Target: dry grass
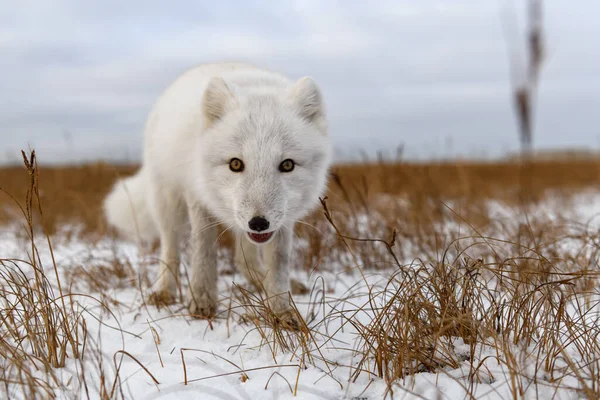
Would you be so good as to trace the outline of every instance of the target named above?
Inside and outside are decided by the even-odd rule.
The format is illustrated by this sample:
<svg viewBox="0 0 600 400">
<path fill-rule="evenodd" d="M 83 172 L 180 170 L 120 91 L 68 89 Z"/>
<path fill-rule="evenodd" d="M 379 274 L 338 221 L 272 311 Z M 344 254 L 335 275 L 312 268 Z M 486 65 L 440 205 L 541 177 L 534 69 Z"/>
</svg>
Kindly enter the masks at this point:
<svg viewBox="0 0 600 400">
<path fill-rule="evenodd" d="M 23 153 L 26 174 L 19 174 L 26 185 L 25 199 L 21 202 L 0 186 L 0 190 L 21 213 L 20 221 L 24 221 L 25 243 L 28 259 L 16 259 L 0 258 L 0 381 L 3 398 L 18 398 L 31 399 L 60 397 L 64 391 L 77 392 L 83 388 L 88 398 L 114 399 L 123 397 L 119 371 L 120 362 L 114 361 L 116 373 L 110 375 L 106 374 L 100 343 L 89 337 L 85 317 L 86 309 L 80 305 L 78 298 L 91 300 L 110 313 L 109 306 L 92 296 L 63 289 L 61 282 L 64 278 L 59 272 L 54 256 L 50 235 L 45 229 L 45 214 L 42 209 L 39 185 L 39 169 L 34 152 L 27 156 Z M 74 379 L 64 383 L 58 370 L 75 367 Z M 50 268 L 42 263 L 40 249 L 45 244 L 52 261 Z M 123 271 L 123 267 L 115 265 L 107 276 Z M 95 275 L 92 280 L 98 285 L 105 277 Z M 95 379 L 90 379 L 89 365 L 94 366 Z M 36 229 L 34 215 L 38 220 L 43 232 Z M 90 394 L 89 384 L 94 386 Z"/>
<path fill-rule="evenodd" d="M 329 298 L 327 284 L 311 288 L 307 313 L 295 315 L 300 325 L 289 331 L 259 294 L 234 286 L 216 321 L 249 326 L 262 340 L 252 345 L 267 348 L 275 362 L 279 354 L 290 354 L 299 377 L 306 365 L 316 365 L 343 388 L 361 377 L 384 379 L 390 394 L 405 389 L 397 384 L 426 371 L 441 374 L 467 366 L 466 378 L 459 379 L 468 394 L 475 398 L 479 385 L 499 380 L 498 364 L 503 368 L 503 379 L 509 379 L 513 398 L 528 396 L 535 385 L 574 388 L 583 398 L 594 399 L 600 397 L 600 328 L 598 324 L 598 233 L 588 225 L 545 215 L 541 203 L 520 203 L 520 164 L 467 163 L 425 164 L 400 163 L 335 166 L 328 196 L 314 214 L 298 227 L 298 262 L 306 271 L 345 272 L 357 276 L 357 286 L 340 299 Z M 10 399 L 20 390 L 23 398 L 54 397 L 63 384 L 54 371 L 64 367 L 67 359 L 78 360 L 77 386 L 106 399 L 126 397 L 121 388 L 117 358 L 111 370 L 99 354 L 101 339 L 92 340 L 87 334 L 83 308 L 78 307 L 76 289 L 92 292 L 105 312 L 120 305 L 108 293 L 121 286 L 138 287 L 143 297 L 148 285 L 137 267 L 115 255 L 112 259 L 95 259 L 92 254 L 63 277 L 39 266 L 37 245 L 51 238 L 35 228 L 34 216 L 64 237 L 62 223 L 84 223 L 86 235 L 99 238 L 107 232 L 100 220 L 100 202 L 116 176 L 114 167 L 97 165 L 39 170 L 30 162 L 24 174 L 15 170 L 2 171 L 11 190 L 26 194 L 21 220 L 26 222 L 31 258 L 25 261 L 2 260 L 1 279 L 3 307 L 0 350 L 5 358 L 0 379 Z M 572 194 L 598 187 L 598 163 L 593 161 L 530 163 L 537 200 L 552 198 L 568 206 Z M 339 380 L 332 371 L 341 366 L 330 359 L 331 351 L 348 352 L 336 342 L 336 333 L 354 329 L 359 340 L 353 348 L 354 360 L 348 382 Z M 374 283 L 368 276 L 377 270 L 386 274 L 383 282 Z M 55 292 L 58 279 L 67 279 L 69 291 Z M 513 214 L 500 218 L 494 210 L 494 203 Z M 114 357 L 136 357 L 122 349 Z M 297 382 L 288 381 L 291 393 L 298 390 Z M 251 371 L 235 368 L 242 378 Z M 8 222 L 14 222 L 12 211 L 4 216 Z M 75 180 L 85 189 L 76 192 Z M 229 254 L 227 241 L 220 251 Z M 9 196 L 4 205 L 14 204 Z"/>
<path fill-rule="evenodd" d="M 101 163 L 91 165 L 71 166 L 44 168 L 40 171 L 39 188 L 39 197 L 44 206 L 45 214 L 45 225 L 49 232 L 53 233 L 67 223 L 76 222 L 83 225 L 89 232 L 105 233 L 106 227 L 100 209 L 102 200 L 117 177 L 121 175 L 128 175 L 134 172 L 138 167 L 126 166 L 114 166 Z M 22 199 L 28 189 L 28 173 L 21 166 L 0 168 L 0 185 L 5 191 L 18 199 Z M 6 196 L 1 196 L 0 201 L 0 223 L 5 223 L 20 218 L 20 214 L 13 201 Z M 37 212 L 33 215 L 36 222 L 40 222 Z"/>
<path fill-rule="evenodd" d="M 416 213 L 439 199 L 465 201 L 471 204 L 492 199 L 514 204 L 519 202 L 519 187 L 524 168 L 528 169 L 532 179 L 531 193 L 541 197 L 549 192 L 567 195 L 600 185 L 600 159 L 531 162 L 527 167 L 517 161 L 495 162 L 471 162 L 467 161 L 430 163 L 390 162 L 338 165 L 331 170 L 332 176 L 328 197 L 362 211 L 372 208 L 374 201 L 381 201 L 382 194 L 408 199 Z M 102 235 L 108 230 L 101 211 L 102 201 L 117 178 L 132 175 L 139 168 L 135 166 L 120 166 L 98 163 L 99 164 L 56 167 L 45 167 L 40 171 L 39 194 L 45 210 L 45 226 L 52 234 L 69 223 L 81 224 L 87 233 Z M 22 198 L 28 189 L 27 171 L 20 167 L 0 168 L 0 184 L 5 191 L 18 198 Z M 6 196 L 0 196 L 0 223 L 4 224 L 19 218 L 20 214 L 13 201 Z M 34 210 L 35 221 L 40 220 Z"/>
<path fill-rule="evenodd" d="M 362 338 L 359 347 L 360 359 L 351 379 L 364 373 L 373 374 L 387 381 L 389 393 L 394 391 L 394 382 L 421 372 L 440 372 L 457 368 L 465 361 L 469 364 L 469 387 L 464 390 L 473 398 L 478 382 L 494 383 L 497 378 L 489 369 L 494 363 L 505 366 L 512 380 L 513 399 L 525 396 L 529 386 L 552 384 L 558 387 L 574 387 L 584 398 L 599 398 L 600 330 L 598 323 L 598 286 L 600 274 L 596 261 L 600 248 L 595 244 L 599 233 L 585 225 L 570 225 L 539 219 L 532 225 L 519 220 L 519 213 L 510 221 L 492 221 L 485 229 L 499 236 L 494 236 L 472 229 L 469 233 L 445 243 L 441 233 L 433 233 L 438 248 L 413 246 L 415 259 L 411 262 L 400 262 L 396 231 L 390 237 L 381 239 L 350 237 L 361 227 L 349 225 L 346 218 L 335 219 L 326 208 L 325 212 L 339 239 L 354 257 L 354 267 L 381 265 L 393 266 L 391 276 L 382 284 L 364 283 L 369 292 L 368 301 L 352 309 L 341 312 Z M 427 240 L 416 231 L 412 242 Z M 377 254 L 378 265 L 373 262 L 373 254 Z M 576 380 L 567 384 L 568 378 Z"/>
</svg>

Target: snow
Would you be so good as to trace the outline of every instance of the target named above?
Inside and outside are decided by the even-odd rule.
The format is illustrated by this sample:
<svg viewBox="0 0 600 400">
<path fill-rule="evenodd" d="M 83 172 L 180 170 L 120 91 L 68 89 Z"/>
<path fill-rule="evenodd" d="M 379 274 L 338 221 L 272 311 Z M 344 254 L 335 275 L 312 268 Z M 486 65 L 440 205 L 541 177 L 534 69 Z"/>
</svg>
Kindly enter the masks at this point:
<svg viewBox="0 0 600 400">
<path fill-rule="evenodd" d="M 88 332 L 88 358 L 84 364 L 89 395 L 75 377 L 82 365 L 71 358 L 65 368 L 56 371 L 61 379 L 55 390 L 60 398 L 99 398 L 100 379 L 94 353 L 100 357 L 105 372 L 111 381 L 115 373 L 115 359 L 119 368 L 120 383 L 114 389 L 127 398 L 144 399 L 377 399 L 393 395 L 383 380 L 367 372 L 360 374 L 356 380 L 350 379 L 358 361 L 359 336 L 339 311 L 344 309 L 350 313 L 368 303 L 368 287 L 384 287 L 392 270 L 364 270 L 365 275 L 343 272 L 342 266 L 333 266 L 326 272 L 295 272 L 295 277 L 313 290 L 307 295 L 294 295 L 294 301 L 311 328 L 317 333 L 304 349 L 299 343 L 299 333 L 287 333 L 293 350 L 282 350 L 261 335 L 254 323 L 243 319 L 244 311 L 234 283 L 245 284 L 240 276 L 230 273 L 229 256 L 224 252 L 220 254 L 219 315 L 214 322 L 189 318 L 181 305 L 159 309 L 144 302 L 147 291 L 143 277 L 157 273 L 155 254 L 149 254 L 132 243 L 105 238 L 93 243 L 78 236 L 59 235 L 53 237 L 54 252 L 63 283 L 78 266 L 93 272 L 92 266 L 109 265 L 117 260 L 131 266 L 134 275 L 106 282 L 104 293 L 94 292 L 81 277 L 73 282 L 72 292 L 92 296 L 111 308 L 110 312 L 96 300 L 82 296 L 73 296 L 86 321 Z M 452 345 L 457 358 L 463 360 L 457 368 L 443 367 L 433 372 L 423 372 L 408 376 L 392 385 L 394 399 L 452 399 L 467 398 L 471 385 L 476 398 L 497 399 L 512 398 L 512 378 L 505 367 L 495 359 L 496 350 L 482 345 L 477 346 L 478 359 L 487 359 L 473 377 L 468 360 L 469 345 L 457 338 Z M 580 399 L 577 378 L 564 377 L 560 389 L 531 368 L 533 361 L 524 356 L 520 361 L 528 376 L 518 377 L 527 389 L 523 398 Z M 19 227 L 7 227 L 1 233 L 0 254 L 2 258 L 27 258 L 27 240 L 17 233 Z M 573 210 L 583 224 L 600 212 L 600 196 L 587 194 L 574 203 Z M 49 277 L 54 275 L 49 251 L 41 235 L 37 240 L 41 260 Z M 499 217 L 511 218 L 502 205 L 491 205 Z M 369 312 L 358 312 L 355 317 L 368 324 Z M 264 328 L 265 335 L 272 340 L 272 330 Z M 157 385 L 140 364 L 157 380 Z M 132 286 L 135 281 L 141 281 L 139 286 Z"/>
</svg>

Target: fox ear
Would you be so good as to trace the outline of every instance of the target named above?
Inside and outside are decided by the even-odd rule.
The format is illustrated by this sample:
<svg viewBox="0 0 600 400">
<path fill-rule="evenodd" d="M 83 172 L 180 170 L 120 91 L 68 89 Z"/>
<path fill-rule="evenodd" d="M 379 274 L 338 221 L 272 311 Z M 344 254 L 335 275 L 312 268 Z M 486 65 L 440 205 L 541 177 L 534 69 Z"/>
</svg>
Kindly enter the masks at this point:
<svg viewBox="0 0 600 400">
<path fill-rule="evenodd" d="M 220 77 L 214 77 L 210 79 L 204 93 L 203 104 L 205 117 L 210 124 L 222 118 L 228 107 L 235 103 L 235 94 L 224 80 Z"/>
<path fill-rule="evenodd" d="M 290 95 L 293 103 L 300 115 L 306 119 L 312 121 L 319 116 L 323 115 L 323 103 L 320 91 L 316 83 L 312 78 L 307 76 L 297 81 L 290 91 Z"/>
</svg>

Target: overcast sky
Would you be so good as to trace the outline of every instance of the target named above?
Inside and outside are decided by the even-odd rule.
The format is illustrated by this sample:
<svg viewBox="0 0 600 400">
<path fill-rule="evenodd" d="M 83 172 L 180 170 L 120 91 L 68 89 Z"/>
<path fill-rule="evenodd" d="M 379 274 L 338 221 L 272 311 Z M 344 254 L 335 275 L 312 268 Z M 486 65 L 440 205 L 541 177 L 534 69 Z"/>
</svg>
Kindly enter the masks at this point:
<svg viewBox="0 0 600 400">
<path fill-rule="evenodd" d="M 361 149 L 371 153 L 379 149 L 390 151 L 403 143 L 409 157 L 495 156 L 518 148 L 518 137 L 511 103 L 509 77 L 509 52 L 519 51 L 519 42 L 507 46 L 507 31 L 514 40 L 524 21 L 515 25 L 510 13 L 521 0 L 379 1 L 163 1 L 0 0 L 0 162 L 15 161 L 21 148 L 35 147 L 40 161 L 77 161 L 97 159 L 137 159 L 140 155 L 143 123 L 152 103 L 169 82 L 186 69 L 198 63 L 225 60 L 246 61 L 271 68 L 295 78 L 311 74 L 322 87 L 328 107 L 331 132 L 339 159 L 357 155 Z M 600 1 L 551 0 L 545 2 L 546 59 L 540 88 L 535 139 L 536 147 L 600 147 Z"/>
</svg>

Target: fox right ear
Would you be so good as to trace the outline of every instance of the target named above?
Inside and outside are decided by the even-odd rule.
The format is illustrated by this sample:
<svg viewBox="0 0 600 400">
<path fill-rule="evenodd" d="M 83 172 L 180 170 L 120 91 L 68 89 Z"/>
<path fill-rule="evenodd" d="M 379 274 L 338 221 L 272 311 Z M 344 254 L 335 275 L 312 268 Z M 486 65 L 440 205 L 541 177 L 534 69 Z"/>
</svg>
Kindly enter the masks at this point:
<svg viewBox="0 0 600 400">
<path fill-rule="evenodd" d="M 203 100 L 204 114 L 209 124 L 211 124 L 222 118 L 226 111 L 235 101 L 235 94 L 227 84 L 221 77 L 212 77 L 210 80 L 205 90 Z"/>
<path fill-rule="evenodd" d="M 321 93 L 315 81 L 310 77 L 303 77 L 295 83 L 295 84 L 291 89 L 291 94 L 292 100 L 300 115 L 308 120 L 312 121 L 316 119 L 318 116 L 323 114 L 323 105 Z"/>
</svg>

